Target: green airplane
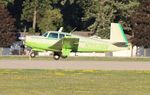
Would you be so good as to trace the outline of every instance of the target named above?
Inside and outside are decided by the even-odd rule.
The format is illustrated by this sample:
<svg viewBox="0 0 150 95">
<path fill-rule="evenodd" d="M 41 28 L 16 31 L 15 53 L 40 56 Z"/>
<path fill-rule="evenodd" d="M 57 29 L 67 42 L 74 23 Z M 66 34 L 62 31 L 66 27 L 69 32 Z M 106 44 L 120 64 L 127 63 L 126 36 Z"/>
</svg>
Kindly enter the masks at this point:
<svg viewBox="0 0 150 95">
<path fill-rule="evenodd" d="M 111 23 L 111 28 L 110 39 L 101 39 L 97 37 L 85 37 L 77 35 L 74 35 L 70 33 L 60 32 L 62 31 L 62 27 L 59 31 L 49 31 L 45 33 L 41 36 L 28 36 L 19 39 L 24 40 L 24 42 L 25 46 L 31 48 L 30 57 L 35 57 L 37 54 L 37 52 L 50 51 L 54 52 L 53 53 L 53 57 L 55 60 L 59 60 L 61 58 L 59 57 L 64 58 L 68 57 L 71 52 L 110 52 L 122 50 L 129 49 L 128 47 L 129 45 L 126 37 L 123 31 L 123 30 L 122 26 L 118 23 Z"/>
</svg>

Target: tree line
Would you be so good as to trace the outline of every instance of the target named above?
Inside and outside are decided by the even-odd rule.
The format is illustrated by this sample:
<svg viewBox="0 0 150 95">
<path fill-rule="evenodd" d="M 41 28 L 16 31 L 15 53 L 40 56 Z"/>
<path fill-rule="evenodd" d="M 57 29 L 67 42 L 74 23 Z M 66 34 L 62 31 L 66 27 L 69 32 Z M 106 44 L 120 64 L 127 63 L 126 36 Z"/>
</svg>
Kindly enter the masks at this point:
<svg viewBox="0 0 150 95">
<path fill-rule="evenodd" d="M 0 46 L 8 46 L 13 42 L 16 40 L 17 32 L 20 32 L 25 31 L 34 33 L 36 32 L 40 32 L 40 33 L 51 30 L 57 30 L 61 27 L 64 27 L 64 31 L 69 32 L 73 29 L 76 28 L 77 31 L 91 31 L 96 35 L 100 36 L 102 38 L 109 38 L 110 26 L 111 22 L 121 23 L 124 29 L 125 33 L 130 35 L 132 36 L 131 41 L 134 45 L 142 46 L 146 47 L 150 47 L 150 30 L 150 0 L 1 0 L 0 3 L 0 40 Z"/>
</svg>

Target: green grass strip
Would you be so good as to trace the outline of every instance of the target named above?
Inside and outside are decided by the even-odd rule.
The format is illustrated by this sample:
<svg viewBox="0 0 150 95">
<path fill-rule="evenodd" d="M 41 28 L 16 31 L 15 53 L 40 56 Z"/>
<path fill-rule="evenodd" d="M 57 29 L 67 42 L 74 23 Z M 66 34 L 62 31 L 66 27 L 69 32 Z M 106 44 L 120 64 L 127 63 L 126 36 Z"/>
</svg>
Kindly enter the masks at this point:
<svg viewBox="0 0 150 95">
<path fill-rule="evenodd" d="M 75 71 L 55 70 L 0 70 L 0 95 L 149 95 L 150 91 L 150 71 L 105 71 L 85 70 Z"/>
</svg>

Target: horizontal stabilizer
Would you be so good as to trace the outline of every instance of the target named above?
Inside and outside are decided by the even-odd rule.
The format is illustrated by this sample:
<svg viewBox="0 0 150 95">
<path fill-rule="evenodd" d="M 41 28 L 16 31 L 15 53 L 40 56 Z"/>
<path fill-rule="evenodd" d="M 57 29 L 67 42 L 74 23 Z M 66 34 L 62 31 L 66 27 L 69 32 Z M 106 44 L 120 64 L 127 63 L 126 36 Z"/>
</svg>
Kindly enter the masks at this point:
<svg viewBox="0 0 150 95">
<path fill-rule="evenodd" d="M 113 42 L 112 44 L 119 47 L 126 47 L 127 46 L 126 42 Z"/>
</svg>

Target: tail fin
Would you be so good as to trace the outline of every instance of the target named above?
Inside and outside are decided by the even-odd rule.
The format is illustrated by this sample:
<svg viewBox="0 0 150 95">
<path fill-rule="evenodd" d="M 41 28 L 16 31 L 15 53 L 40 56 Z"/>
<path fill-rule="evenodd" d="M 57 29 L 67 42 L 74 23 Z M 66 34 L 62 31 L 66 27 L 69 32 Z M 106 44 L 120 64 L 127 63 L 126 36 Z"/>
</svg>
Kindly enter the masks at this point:
<svg viewBox="0 0 150 95">
<path fill-rule="evenodd" d="M 117 23 L 111 23 L 111 27 L 110 40 L 113 42 L 118 43 L 116 42 L 126 43 L 127 46 L 128 42 L 128 41 L 125 35 L 122 27 L 121 24 Z"/>
</svg>

